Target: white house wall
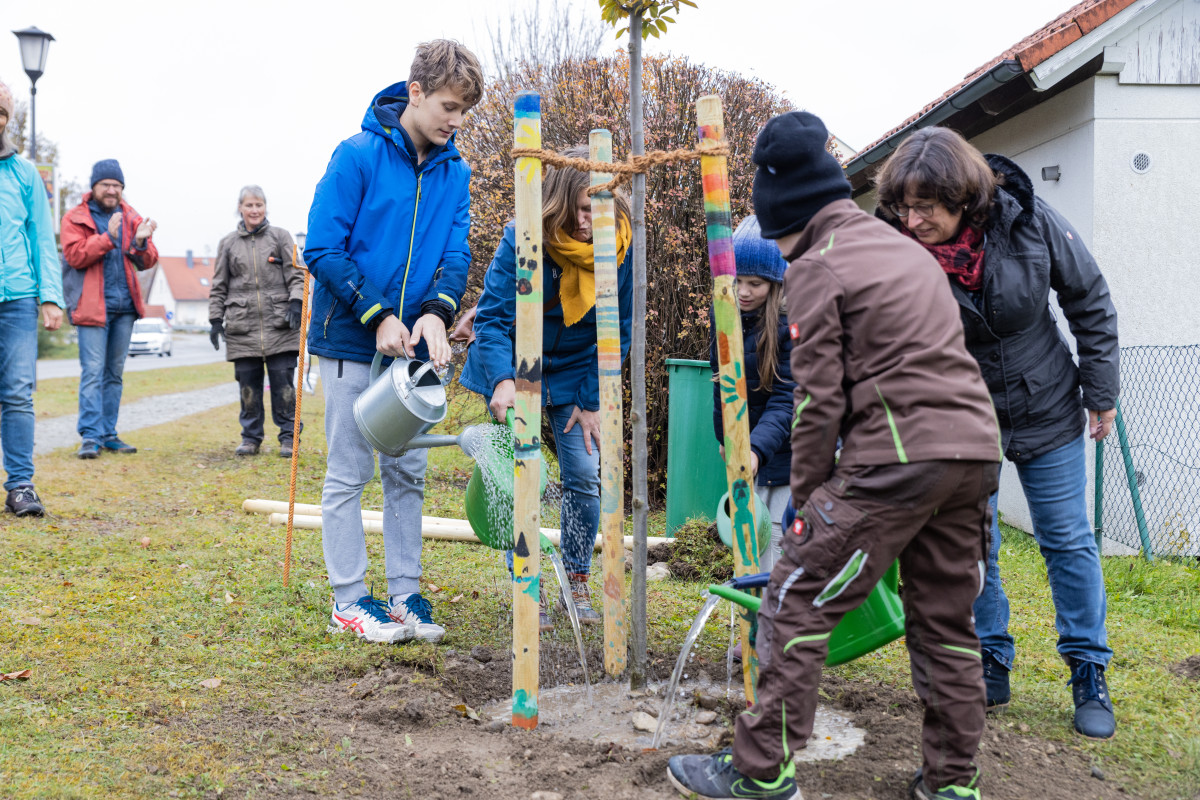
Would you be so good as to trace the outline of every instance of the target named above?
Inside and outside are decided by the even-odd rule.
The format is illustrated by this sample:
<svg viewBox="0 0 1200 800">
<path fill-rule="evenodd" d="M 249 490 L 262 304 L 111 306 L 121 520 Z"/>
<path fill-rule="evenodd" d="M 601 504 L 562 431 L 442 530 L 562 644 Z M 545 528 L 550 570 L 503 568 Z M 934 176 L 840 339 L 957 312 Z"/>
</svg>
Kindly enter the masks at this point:
<svg viewBox="0 0 1200 800">
<path fill-rule="evenodd" d="M 155 305 L 162 306 L 167 316 L 167 320 L 174 326 L 175 301 L 169 287 L 169 283 L 161 267 L 155 273 L 146 301 L 147 305 Z"/>
</svg>

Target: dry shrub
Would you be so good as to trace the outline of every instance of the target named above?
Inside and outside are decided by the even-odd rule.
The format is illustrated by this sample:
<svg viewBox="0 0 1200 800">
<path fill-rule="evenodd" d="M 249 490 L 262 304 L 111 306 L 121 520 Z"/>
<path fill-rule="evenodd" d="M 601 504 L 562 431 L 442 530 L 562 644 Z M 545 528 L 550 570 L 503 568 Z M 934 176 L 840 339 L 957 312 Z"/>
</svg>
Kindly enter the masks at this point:
<svg viewBox="0 0 1200 800">
<path fill-rule="evenodd" d="M 494 80 L 462 130 L 458 145 L 472 167 L 472 259 L 467 306 L 482 289 L 483 274 L 499 242 L 503 226 L 513 217 L 512 100 L 521 89 L 537 89 L 541 95 L 543 147 L 555 150 L 586 142 L 590 130 L 604 127 L 612 132 L 614 160 L 625 160 L 631 151 L 628 58 L 622 53 L 607 58 L 564 61 L 553 66 L 518 66 L 507 77 Z M 712 294 L 699 163 L 694 161 L 654 169 L 646 178 L 647 266 L 646 362 L 649 489 L 652 502 L 661 500 L 665 490 L 667 443 L 667 358 L 707 359 L 709 344 L 708 315 Z M 711 93 L 722 97 L 729 147 L 730 196 L 734 223 L 751 213 L 752 153 L 757 133 L 769 118 L 790 109 L 780 95 L 761 81 L 697 64 L 680 57 L 649 57 L 644 60 L 643 81 L 646 151 L 691 148 L 696 143 L 695 99 Z M 630 395 L 628 363 L 624 383 L 627 414 Z"/>
</svg>

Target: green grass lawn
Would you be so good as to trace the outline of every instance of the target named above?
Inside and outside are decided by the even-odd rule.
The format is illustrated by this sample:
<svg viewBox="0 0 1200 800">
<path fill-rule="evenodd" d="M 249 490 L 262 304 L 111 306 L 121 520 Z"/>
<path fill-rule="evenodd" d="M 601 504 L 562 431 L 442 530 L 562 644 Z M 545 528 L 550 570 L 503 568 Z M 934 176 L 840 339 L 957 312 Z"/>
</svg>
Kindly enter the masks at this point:
<svg viewBox="0 0 1200 800">
<path fill-rule="evenodd" d="M 285 530 L 239 508 L 245 497 L 287 498 L 288 461 L 269 455 L 240 460 L 231 454 L 239 429 L 234 405 L 181 425 L 179 421 L 139 432 L 139 454 L 80 461 L 66 449 L 38 458 L 38 486 L 52 515 L 42 520 L 0 519 L 0 602 L 7 624 L 0 627 L 0 673 L 32 669 L 30 680 L 0 683 L 0 796 L 15 798 L 194 797 L 228 784 L 260 756 L 265 745 L 192 736 L 184 724 L 156 724 L 165 717 L 202 722 L 229 708 L 263 709 L 305 684 L 363 672 L 383 662 L 438 666 L 445 650 L 421 643 L 381 649 L 323 633 L 329 610 L 319 532 L 296 531 L 290 587 L 280 582 Z M 1053 617 L 1041 557 L 1024 534 L 1007 532 L 1001 555 L 1018 641 L 1018 663 L 1013 675 L 1014 702 L 1005 719 L 1021 732 L 1084 747 L 1113 775 L 1147 797 L 1192 797 L 1200 787 L 1200 684 L 1173 675 L 1168 666 L 1200 651 L 1200 572 L 1177 563 L 1106 559 L 1110 640 L 1116 655 L 1109 677 L 1121 728 L 1111 743 L 1084 743 L 1070 733 L 1067 671 L 1054 653 Z M 445 646 L 463 650 L 482 643 L 502 652 L 508 648 L 511 588 L 497 552 L 473 545 L 426 542 L 425 578 L 443 589 L 430 595 L 436 616 L 449 630 Z M 671 580 L 650 584 L 650 650 L 673 652 L 699 607 L 700 584 Z M 472 464 L 463 454 L 449 448 L 432 451 L 425 513 L 462 518 L 462 492 Z M 323 407 L 320 392 L 303 398 L 306 428 L 298 475 L 298 501 L 317 503 L 324 472 Z M 907 653 L 896 643 L 833 671 L 845 677 L 908 687 Z M 127 400 L 135 378 L 144 394 L 181 390 L 184 378 L 167 370 L 127 375 Z M 700 658 L 723 660 L 729 632 L 717 613 L 700 641 Z M 228 364 L 190 370 L 186 387 L 230 379 Z M 381 592 L 383 552 L 379 536 L 369 536 L 370 580 Z M 450 426 L 480 419 L 482 403 L 457 403 Z M 380 507 L 379 485 L 367 487 L 366 506 Z M 662 532 L 662 514 L 654 516 L 651 536 Z M 218 677 L 216 689 L 200 685 Z"/>
</svg>

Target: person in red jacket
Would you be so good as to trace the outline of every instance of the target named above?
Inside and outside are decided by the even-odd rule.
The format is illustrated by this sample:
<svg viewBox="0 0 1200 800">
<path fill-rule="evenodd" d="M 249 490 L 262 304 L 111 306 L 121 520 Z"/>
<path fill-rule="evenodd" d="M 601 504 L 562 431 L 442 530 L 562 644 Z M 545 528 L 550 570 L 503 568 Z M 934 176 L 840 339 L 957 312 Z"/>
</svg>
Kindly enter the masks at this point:
<svg viewBox="0 0 1200 800">
<path fill-rule="evenodd" d="M 77 327 L 81 372 L 77 429 L 83 441 L 77 454 L 78 458 L 95 459 L 104 451 L 133 454 L 137 450 L 119 439 L 116 428 L 123 385 L 123 369 L 134 321 L 145 315 L 137 272 L 155 266 L 159 256 L 151 237 L 158 224 L 151 219 L 145 219 L 123 200 L 124 176 L 117 159 L 105 159 L 94 164 L 91 180 L 91 191 L 85 194 L 80 204 L 67 213 L 62 222 L 61 237 L 65 265 L 63 271 L 64 292 L 72 323 Z"/>
</svg>

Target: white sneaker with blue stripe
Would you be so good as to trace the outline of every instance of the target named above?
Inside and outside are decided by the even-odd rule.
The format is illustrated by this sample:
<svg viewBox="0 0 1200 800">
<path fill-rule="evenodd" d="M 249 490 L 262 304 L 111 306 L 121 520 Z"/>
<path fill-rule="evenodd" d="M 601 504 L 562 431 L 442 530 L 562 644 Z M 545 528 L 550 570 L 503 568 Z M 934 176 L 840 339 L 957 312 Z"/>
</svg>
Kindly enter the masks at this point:
<svg viewBox="0 0 1200 800">
<path fill-rule="evenodd" d="M 334 603 L 328 633 L 350 632 L 369 642 L 392 643 L 406 642 L 414 638 L 416 632 L 414 627 L 398 623 L 390 618 L 386 606 L 371 595 L 367 595 L 352 603 L 346 604 Z"/>
<path fill-rule="evenodd" d="M 433 621 L 431 603 L 418 593 L 412 593 L 407 595 L 394 595 L 389 598 L 388 611 L 391 621 L 411 627 L 415 632 L 415 638 L 432 643 L 439 643 L 445 635 L 445 629 Z"/>
</svg>

